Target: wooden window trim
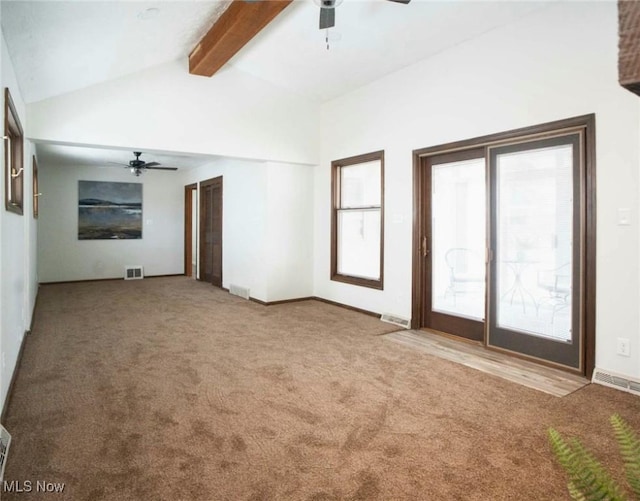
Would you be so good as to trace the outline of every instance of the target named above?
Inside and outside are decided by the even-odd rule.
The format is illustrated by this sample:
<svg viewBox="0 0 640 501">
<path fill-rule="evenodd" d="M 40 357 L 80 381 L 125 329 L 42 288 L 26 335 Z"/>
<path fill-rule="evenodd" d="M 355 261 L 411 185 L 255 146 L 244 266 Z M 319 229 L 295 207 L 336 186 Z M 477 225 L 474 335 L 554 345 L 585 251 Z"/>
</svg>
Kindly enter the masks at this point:
<svg viewBox="0 0 640 501">
<path fill-rule="evenodd" d="M 5 88 L 4 99 L 4 162 L 5 184 L 5 210 L 19 215 L 23 215 L 24 195 L 23 143 L 23 132 L 15 106 L 10 93 L 9 88 Z M 12 148 L 6 148 L 10 142 Z"/>
<path fill-rule="evenodd" d="M 331 198 L 332 202 L 331 215 L 331 258 L 330 279 L 334 281 L 381 290 L 384 288 L 384 150 L 373 152 L 337 160 L 332 161 L 331 166 L 332 173 L 331 190 Z M 337 237 L 339 204 L 340 196 L 339 176 L 341 168 L 369 162 L 379 160 L 381 169 L 380 174 L 381 191 L 380 206 L 380 271 L 378 280 L 362 278 L 338 273 L 338 235 Z"/>
</svg>

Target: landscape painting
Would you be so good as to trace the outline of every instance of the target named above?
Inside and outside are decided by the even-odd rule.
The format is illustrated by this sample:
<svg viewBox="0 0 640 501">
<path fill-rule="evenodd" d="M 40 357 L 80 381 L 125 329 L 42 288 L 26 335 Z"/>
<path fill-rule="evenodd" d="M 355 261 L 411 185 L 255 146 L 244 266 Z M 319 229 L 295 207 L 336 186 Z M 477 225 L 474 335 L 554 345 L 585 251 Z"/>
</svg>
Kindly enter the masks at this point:
<svg viewBox="0 0 640 501">
<path fill-rule="evenodd" d="M 78 240 L 124 239 L 142 239 L 142 183 L 86 181 L 79 181 L 78 224 Z"/>
</svg>

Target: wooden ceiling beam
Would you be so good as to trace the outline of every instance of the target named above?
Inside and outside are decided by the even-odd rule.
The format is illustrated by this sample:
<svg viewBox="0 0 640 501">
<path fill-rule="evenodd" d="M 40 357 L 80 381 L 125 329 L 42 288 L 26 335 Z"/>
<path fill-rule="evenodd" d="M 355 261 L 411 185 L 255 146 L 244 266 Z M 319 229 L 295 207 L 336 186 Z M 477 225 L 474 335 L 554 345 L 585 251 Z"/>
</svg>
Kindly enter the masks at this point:
<svg viewBox="0 0 640 501">
<path fill-rule="evenodd" d="M 222 14 L 209 31 L 198 43 L 189 56 L 189 73 L 195 75 L 212 76 L 284 9 L 290 4 L 293 0 L 260 0 L 256 1 L 234 0 Z"/>
<path fill-rule="evenodd" d="M 619 76 L 619 83 L 624 87 L 636 94 L 640 95 L 640 2 L 625 0 L 619 0 L 618 5 L 619 27 L 619 58 L 618 62 Z"/>
</svg>

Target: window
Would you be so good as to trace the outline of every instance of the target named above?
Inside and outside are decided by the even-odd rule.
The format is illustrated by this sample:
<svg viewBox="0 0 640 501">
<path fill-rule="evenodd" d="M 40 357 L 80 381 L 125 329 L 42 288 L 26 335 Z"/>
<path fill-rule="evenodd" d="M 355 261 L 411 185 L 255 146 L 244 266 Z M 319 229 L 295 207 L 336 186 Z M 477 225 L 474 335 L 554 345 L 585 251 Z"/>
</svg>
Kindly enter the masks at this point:
<svg viewBox="0 0 640 501">
<path fill-rule="evenodd" d="M 37 160 L 34 154 L 32 161 L 32 173 L 33 191 L 32 196 L 33 194 L 33 216 L 36 220 L 38 217 L 39 209 L 38 198 L 41 194 L 38 191 L 38 171 Z"/>
<path fill-rule="evenodd" d="M 384 151 L 379 151 L 332 162 L 332 224 L 331 279 L 337 281 L 379 289 L 383 289 L 383 207 Z"/>
<path fill-rule="evenodd" d="M 23 211 L 24 178 L 23 161 L 23 134 L 16 110 L 8 88 L 5 88 L 5 111 L 4 144 L 5 156 L 4 154 L 5 172 L 5 204 L 6 210 L 22 215 Z"/>
</svg>

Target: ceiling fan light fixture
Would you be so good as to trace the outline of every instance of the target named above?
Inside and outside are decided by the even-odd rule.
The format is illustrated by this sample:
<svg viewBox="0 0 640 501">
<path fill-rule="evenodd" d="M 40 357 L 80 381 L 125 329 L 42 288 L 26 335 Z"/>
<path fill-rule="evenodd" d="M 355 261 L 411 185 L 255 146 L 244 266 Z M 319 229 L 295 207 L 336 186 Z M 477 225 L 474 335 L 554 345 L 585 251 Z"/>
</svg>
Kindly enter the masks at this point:
<svg viewBox="0 0 640 501">
<path fill-rule="evenodd" d="M 149 169 L 171 171 L 175 171 L 179 169 L 176 167 L 171 167 L 163 166 L 159 162 L 155 161 L 147 162 L 140 159 L 142 152 L 136 151 L 138 152 L 133 152 L 135 159 L 129 161 L 128 164 L 124 164 L 116 162 L 108 162 L 109 164 L 113 164 L 123 166 L 131 171 L 130 172 L 136 176 L 139 176 Z"/>
<path fill-rule="evenodd" d="M 319 25 L 319 29 L 326 30 L 335 26 L 335 19 L 336 15 L 335 10 L 344 0 L 313 0 L 314 4 L 320 8 Z M 409 4 L 411 0 L 388 0 L 396 3 Z M 328 41 L 328 36 L 327 39 L 327 49 L 329 48 Z"/>
<path fill-rule="evenodd" d="M 335 26 L 335 9 L 341 4 L 343 0 L 314 0 L 314 3 L 320 8 L 319 27 L 321 29 L 327 29 Z"/>
</svg>

